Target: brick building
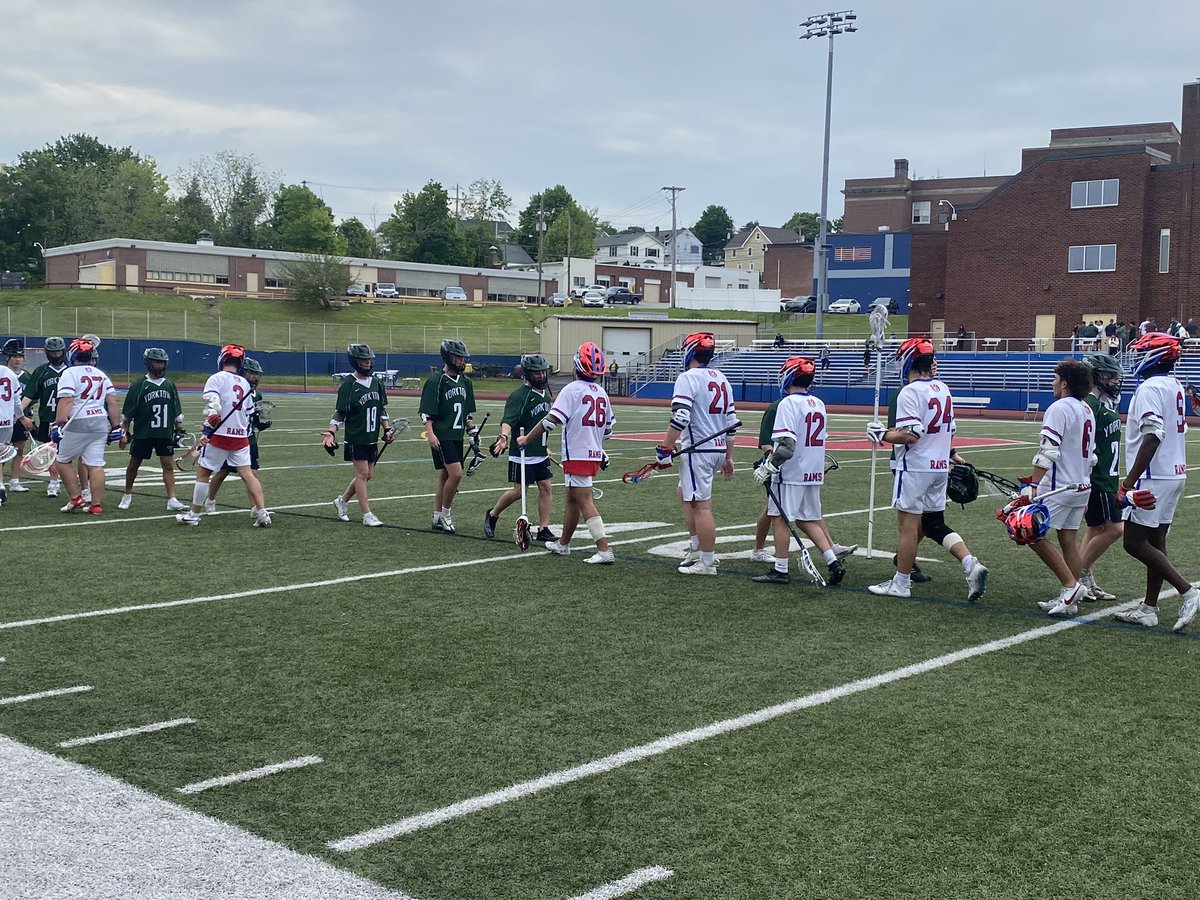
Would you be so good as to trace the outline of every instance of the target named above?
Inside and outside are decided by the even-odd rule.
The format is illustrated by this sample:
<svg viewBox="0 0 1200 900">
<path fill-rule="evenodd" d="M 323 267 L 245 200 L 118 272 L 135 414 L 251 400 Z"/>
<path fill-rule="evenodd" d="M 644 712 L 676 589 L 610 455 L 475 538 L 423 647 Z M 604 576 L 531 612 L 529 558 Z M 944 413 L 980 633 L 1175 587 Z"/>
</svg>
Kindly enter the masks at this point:
<svg viewBox="0 0 1200 900">
<path fill-rule="evenodd" d="M 813 294 L 814 263 L 813 244 L 800 241 L 777 242 L 766 245 L 762 271 L 762 288 L 779 290 L 782 298 L 789 298 L 797 296 L 806 297 Z"/>
</svg>

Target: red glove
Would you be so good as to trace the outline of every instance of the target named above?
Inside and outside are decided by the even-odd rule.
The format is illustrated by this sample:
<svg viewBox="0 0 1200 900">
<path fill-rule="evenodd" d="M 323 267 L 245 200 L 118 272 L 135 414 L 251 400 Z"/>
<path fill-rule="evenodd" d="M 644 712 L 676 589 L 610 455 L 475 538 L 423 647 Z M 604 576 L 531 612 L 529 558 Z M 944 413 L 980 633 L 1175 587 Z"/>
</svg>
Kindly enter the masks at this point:
<svg viewBox="0 0 1200 900">
<path fill-rule="evenodd" d="M 1117 493 L 1118 504 L 1120 508 L 1135 507 L 1141 509 L 1154 509 L 1156 505 L 1156 497 L 1151 491 L 1143 489 L 1128 490 L 1121 486 Z"/>
</svg>

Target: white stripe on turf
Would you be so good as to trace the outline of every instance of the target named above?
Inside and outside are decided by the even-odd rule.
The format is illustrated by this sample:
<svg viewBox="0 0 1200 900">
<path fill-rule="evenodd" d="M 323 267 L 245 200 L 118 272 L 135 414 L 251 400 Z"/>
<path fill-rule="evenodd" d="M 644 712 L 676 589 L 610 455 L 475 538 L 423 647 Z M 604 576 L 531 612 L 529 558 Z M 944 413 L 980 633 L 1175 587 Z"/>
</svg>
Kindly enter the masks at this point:
<svg viewBox="0 0 1200 900">
<path fill-rule="evenodd" d="M 267 765 L 241 772 L 209 779 L 185 785 L 176 789 L 179 794 L 196 794 L 210 789 L 266 777 L 277 773 L 310 766 L 322 763 L 323 758 L 314 755 L 296 758 L 278 763 Z"/>
<path fill-rule="evenodd" d="M 802 710 L 809 709 L 909 678 L 1055 634 L 1136 606 L 1139 601 L 1132 601 L 1074 619 L 1056 622 L 1007 637 L 932 658 L 731 718 L 657 739 L 581 765 L 555 772 L 329 842 L 328 847 L 339 852 L 356 851 L 487 809 L 530 796 L 713 738 L 743 730 Z"/>
<path fill-rule="evenodd" d="M 569 900 L 614 900 L 637 891 L 647 884 L 668 879 L 674 874 L 673 870 L 660 866 L 650 866 L 635 871 L 621 879 L 601 886 L 584 894 L 577 895 Z"/>
<path fill-rule="evenodd" d="M 89 685 L 81 685 L 67 688 L 55 689 L 22 695 L 0 697 L 0 706 L 18 704 L 42 699 L 91 691 L 93 687 Z"/>
<path fill-rule="evenodd" d="M 197 720 L 189 718 L 180 718 L 172 720 L 83 737 L 62 741 L 57 745 L 61 748 L 69 748 L 93 744 L 135 735 L 155 732 L 188 724 L 193 724 Z"/>
</svg>

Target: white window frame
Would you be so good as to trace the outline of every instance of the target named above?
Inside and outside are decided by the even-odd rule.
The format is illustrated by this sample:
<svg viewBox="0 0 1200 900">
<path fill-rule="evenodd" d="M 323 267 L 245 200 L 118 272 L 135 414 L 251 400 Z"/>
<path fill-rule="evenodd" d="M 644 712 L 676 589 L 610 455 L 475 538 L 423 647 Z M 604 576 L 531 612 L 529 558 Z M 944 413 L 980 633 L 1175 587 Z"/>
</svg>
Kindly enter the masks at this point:
<svg viewBox="0 0 1200 900">
<path fill-rule="evenodd" d="M 1108 272 L 1116 271 L 1117 244 L 1096 244 L 1094 245 L 1077 245 L 1069 247 L 1067 273 Z"/>
<path fill-rule="evenodd" d="M 913 201 L 912 208 L 911 224 L 930 224 L 931 218 L 931 201 Z"/>
<path fill-rule="evenodd" d="M 1072 182 L 1071 187 L 1070 200 L 1072 209 L 1106 207 L 1119 205 L 1119 179 L 1098 179 L 1094 180 Z"/>
<path fill-rule="evenodd" d="M 1170 229 L 1161 229 L 1159 241 L 1159 266 L 1158 270 L 1160 274 L 1167 274 L 1170 270 Z"/>
<path fill-rule="evenodd" d="M 611 245 L 609 248 L 609 257 L 616 257 L 618 254 L 618 249 L 616 245 Z"/>
</svg>

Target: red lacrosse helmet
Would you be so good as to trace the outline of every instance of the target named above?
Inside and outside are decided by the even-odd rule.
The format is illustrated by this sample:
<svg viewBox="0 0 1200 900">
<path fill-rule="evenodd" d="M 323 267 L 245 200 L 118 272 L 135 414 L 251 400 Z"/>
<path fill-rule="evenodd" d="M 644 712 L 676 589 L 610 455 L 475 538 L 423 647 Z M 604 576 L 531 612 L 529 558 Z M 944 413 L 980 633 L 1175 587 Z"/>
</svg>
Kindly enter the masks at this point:
<svg viewBox="0 0 1200 900">
<path fill-rule="evenodd" d="M 574 358 L 574 368 L 575 372 L 590 380 L 601 377 L 605 371 L 605 358 L 602 350 L 593 342 L 587 341 L 582 344 Z"/>
<path fill-rule="evenodd" d="M 683 356 L 682 361 L 683 369 L 687 370 L 699 351 L 710 351 L 711 359 L 711 351 L 715 350 L 715 339 L 713 333 L 690 333 L 682 343 L 681 348 Z"/>
<path fill-rule="evenodd" d="M 1048 509 L 1044 503 L 1036 502 L 1018 508 L 1009 513 L 1004 522 L 1010 538 L 1019 545 L 1031 545 L 1043 539 L 1050 529 L 1050 517 Z"/>
<path fill-rule="evenodd" d="M 907 379 L 912 362 L 915 356 L 935 353 L 934 343 L 927 337 L 920 336 L 910 338 L 902 343 L 895 353 L 895 357 L 900 363 L 902 379 Z"/>
<path fill-rule="evenodd" d="M 236 363 L 240 372 L 245 359 L 245 349 L 242 345 L 228 344 L 221 348 L 218 360 L 218 366 L 221 370 L 227 365 Z"/>
<path fill-rule="evenodd" d="M 1129 345 L 1128 351 L 1134 355 L 1132 370 L 1135 375 L 1142 376 L 1148 371 L 1178 360 L 1181 355 L 1181 340 L 1171 335 L 1159 332 L 1150 332 L 1140 337 Z"/>
<path fill-rule="evenodd" d="M 70 365 L 91 363 L 93 359 L 95 351 L 95 345 L 92 341 L 85 338 L 79 338 L 71 341 L 68 350 L 68 361 Z"/>
<path fill-rule="evenodd" d="M 784 362 L 779 371 L 779 382 L 781 393 L 786 394 L 798 375 L 813 376 L 816 370 L 814 361 L 806 357 L 790 357 Z"/>
</svg>

